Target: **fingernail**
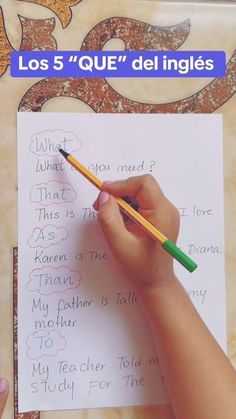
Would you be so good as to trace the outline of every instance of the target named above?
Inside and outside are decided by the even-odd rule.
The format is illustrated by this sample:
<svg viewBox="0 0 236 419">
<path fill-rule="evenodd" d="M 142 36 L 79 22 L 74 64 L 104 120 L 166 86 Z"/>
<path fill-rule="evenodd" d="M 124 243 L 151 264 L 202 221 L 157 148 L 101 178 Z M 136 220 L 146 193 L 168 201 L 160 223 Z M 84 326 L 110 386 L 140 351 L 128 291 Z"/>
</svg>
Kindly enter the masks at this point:
<svg viewBox="0 0 236 419">
<path fill-rule="evenodd" d="M 99 207 L 105 204 L 109 199 L 109 194 L 107 192 L 103 191 L 99 194 L 98 200 L 99 202 Z"/>
<path fill-rule="evenodd" d="M 0 393 L 5 392 L 7 389 L 7 380 L 4 378 L 0 378 Z"/>
<path fill-rule="evenodd" d="M 94 205 L 92 205 L 95 210 L 97 211 L 98 209 L 98 199 L 96 199 L 93 204 Z"/>
</svg>

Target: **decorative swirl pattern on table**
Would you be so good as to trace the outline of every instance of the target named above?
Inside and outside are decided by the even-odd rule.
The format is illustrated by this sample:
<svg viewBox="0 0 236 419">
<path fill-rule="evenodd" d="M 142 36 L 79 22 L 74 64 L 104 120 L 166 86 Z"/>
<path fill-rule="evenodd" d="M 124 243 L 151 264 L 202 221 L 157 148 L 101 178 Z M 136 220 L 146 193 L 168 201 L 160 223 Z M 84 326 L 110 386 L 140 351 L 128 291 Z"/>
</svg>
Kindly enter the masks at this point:
<svg viewBox="0 0 236 419">
<path fill-rule="evenodd" d="M 8 38 L 5 27 L 4 23 L 4 19 L 2 9 L 0 6 L 0 77 L 5 73 L 10 63 L 10 53 L 15 50 L 14 49 L 11 44 Z"/>
<path fill-rule="evenodd" d="M 32 50 L 36 49 L 43 50 L 57 50 L 57 44 L 56 39 L 52 36 L 52 32 L 55 27 L 55 18 L 43 19 L 31 19 L 18 15 L 21 24 L 22 30 L 22 36 L 21 41 L 20 50 Z M 7 69 L 10 64 L 10 54 L 14 49 L 9 40 L 7 35 L 5 26 L 4 22 L 4 18 L 2 9 L 0 6 L 0 77 L 3 76 Z"/>
<path fill-rule="evenodd" d="M 91 30 L 87 35 L 82 45 L 81 50 L 102 50 L 105 44 L 111 39 L 118 38 L 124 42 L 126 50 L 177 50 L 183 43 L 189 34 L 191 26 L 190 18 L 177 25 L 169 26 L 154 26 L 134 19 L 122 17 L 114 17 L 105 20 L 99 23 L 94 27 Z"/>
<path fill-rule="evenodd" d="M 68 97 L 80 100 L 86 103 L 94 112 L 101 113 L 209 113 L 213 112 L 225 103 L 236 92 L 236 50 L 227 65 L 227 72 L 225 77 L 215 79 L 200 91 L 189 97 L 184 98 L 174 102 L 162 104 L 150 104 L 134 101 L 119 94 L 116 90 L 111 87 L 105 79 L 97 79 L 73 78 L 61 79 L 55 78 L 42 80 L 37 83 L 28 90 L 22 99 L 19 105 L 19 111 L 32 111 L 39 112 L 46 101 L 53 98 L 60 97 Z M 154 47 L 160 49 L 174 49 L 180 46 L 186 38 L 189 32 L 190 22 L 186 21 L 176 26 L 163 28 L 155 27 L 132 19 L 120 17 L 122 18 L 111 18 L 99 23 L 87 35 L 82 45 L 82 50 L 89 49 L 101 50 L 107 41 L 114 38 L 119 38 L 123 40 L 126 49 L 153 49 Z"/>
<path fill-rule="evenodd" d="M 20 48 L 20 50 L 29 51 L 36 49 L 41 50 L 57 50 L 57 44 L 56 40 L 52 34 L 55 27 L 55 18 L 43 19 L 30 19 L 19 15 L 19 17 L 22 29 L 22 38 Z"/>
<path fill-rule="evenodd" d="M 31 3 L 46 7 L 56 14 L 60 21 L 64 29 L 65 28 L 69 25 L 69 24 L 72 18 L 72 14 L 71 7 L 72 7 L 80 3 L 83 0 L 17 0 Z"/>
</svg>

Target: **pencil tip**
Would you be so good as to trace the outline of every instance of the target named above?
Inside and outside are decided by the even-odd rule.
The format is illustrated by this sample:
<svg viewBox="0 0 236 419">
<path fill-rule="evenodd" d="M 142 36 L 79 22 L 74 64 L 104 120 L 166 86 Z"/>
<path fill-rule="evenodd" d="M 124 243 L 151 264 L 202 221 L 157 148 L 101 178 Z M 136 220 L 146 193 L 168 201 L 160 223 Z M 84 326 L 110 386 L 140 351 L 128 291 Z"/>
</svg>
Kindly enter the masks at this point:
<svg viewBox="0 0 236 419">
<path fill-rule="evenodd" d="M 59 151 L 65 158 L 66 160 L 69 156 L 69 153 L 68 153 L 61 148 L 60 147 Z"/>
</svg>

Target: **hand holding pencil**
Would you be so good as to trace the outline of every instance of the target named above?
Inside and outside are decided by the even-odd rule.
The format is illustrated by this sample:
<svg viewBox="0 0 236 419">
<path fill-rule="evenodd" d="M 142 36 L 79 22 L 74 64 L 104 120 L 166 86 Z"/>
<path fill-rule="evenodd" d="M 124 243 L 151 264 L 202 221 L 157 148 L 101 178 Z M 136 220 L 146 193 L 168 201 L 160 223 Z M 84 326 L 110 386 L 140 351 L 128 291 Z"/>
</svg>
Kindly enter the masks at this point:
<svg viewBox="0 0 236 419">
<path fill-rule="evenodd" d="M 174 243 L 177 239 L 179 228 L 179 215 L 177 210 L 164 196 L 159 186 L 153 177 L 149 175 L 144 175 L 110 183 L 104 183 L 103 190 L 95 202 L 94 206 L 98 211 L 98 218 L 105 236 L 116 257 L 121 263 L 132 282 L 140 287 L 158 286 L 174 279 L 173 267 L 173 259 L 162 247 L 158 241 L 153 239 L 131 219 L 124 222 L 120 212 L 119 205 L 114 197 L 128 196 L 135 200 L 139 206 L 139 213 L 155 227 L 165 232 Z"/>
<path fill-rule="evenodd" d="M 139 263 L 146 261 L 145 269 L 149 266 L 153 266 L 152 261 L 153 253 L 161 255 L 165 263 L 159 264 L 157 259 L 154 270 L 147 280 L 150 281 L 155 271 L 160 273 L 162 265 L 165 272 L 169 271 L 169 266 L 171 266 L 173 272 L 173 260 L 168 253 L 176 259 L 191 272 L 196 269 L 197 265 L 175 245 L 178 233 L 179 225 L 179 215 L 176 209 L 165 197 L 155 179 L 149 175 L 139 176 L 133 177 L 123 181 L 119 181 L 111 183 L 104 183 L 101 181 L 73 156 L 60 149 L 61 153 L 71 165 L 90 181 L 94 186 L 103 191 L 95 205 L 96 209 L 100 208 L 99 217 L 104 233 L 111 247 L 115 252 L 120 260 L 124 261 L 128 258 L 130 260 L 131 266 L 138 254 Z M 134 210 L 123 198 L 125 195 L 135 200 L 139 207 L 139 211 Z M 127 215 L 130 221 L 125 225 L 121 216 L 119 209 Z M 128 254 L 133 253 L 133 258 Z"/>
</svg>

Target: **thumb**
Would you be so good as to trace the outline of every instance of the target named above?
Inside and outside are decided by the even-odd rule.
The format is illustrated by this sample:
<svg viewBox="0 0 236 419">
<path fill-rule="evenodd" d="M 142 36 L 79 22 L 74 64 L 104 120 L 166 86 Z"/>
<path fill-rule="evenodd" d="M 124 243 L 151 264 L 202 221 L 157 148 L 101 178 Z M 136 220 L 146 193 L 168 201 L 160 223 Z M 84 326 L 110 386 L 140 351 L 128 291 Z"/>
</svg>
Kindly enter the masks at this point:
<svg viewBox="0 0 236 419">
<path fill-rule="evenodd" d="M 119 207 L 114 197 L 110 195 L 107 192 L 103 191 L 99 194 L 98 201 L 98 220 L 100 224 L 105 237 L 108 243 L 118 258 L 122 259 L 122 256 L 127 249 L 130 244 L 130 242 L 133 238 L 132 234 L 126 229 L 123 219 L 120 212 Z"/>
<path fill-rule="evenodd" d="M 9 388 L 8 381 L 4 378 L 0 378 L 0 418 L 1 418 L 3 413 L 8 396 Z"/>
</svg>

